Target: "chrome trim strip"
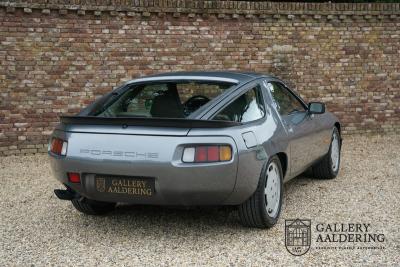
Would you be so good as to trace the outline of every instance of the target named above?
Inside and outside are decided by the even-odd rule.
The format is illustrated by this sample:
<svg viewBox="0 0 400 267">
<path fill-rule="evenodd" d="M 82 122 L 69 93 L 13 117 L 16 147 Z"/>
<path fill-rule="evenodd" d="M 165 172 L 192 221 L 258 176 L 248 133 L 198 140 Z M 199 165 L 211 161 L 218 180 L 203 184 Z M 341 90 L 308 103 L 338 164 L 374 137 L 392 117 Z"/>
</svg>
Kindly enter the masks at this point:
<svg viewBox="0 0 400 267">
<path fill-rule="evenodd" d="M 126 84 L 129 84 L 143 82 L 160 81 L 181 80 L 192 80 L 211 81 L 215 81 L 233 83 L 238 85 L 239 81 L 235 79 L 220 77 L 200 76 L 160 76 L 158 77 L 148 77 L 135 79 L 127 82 Z"/>
</svg>

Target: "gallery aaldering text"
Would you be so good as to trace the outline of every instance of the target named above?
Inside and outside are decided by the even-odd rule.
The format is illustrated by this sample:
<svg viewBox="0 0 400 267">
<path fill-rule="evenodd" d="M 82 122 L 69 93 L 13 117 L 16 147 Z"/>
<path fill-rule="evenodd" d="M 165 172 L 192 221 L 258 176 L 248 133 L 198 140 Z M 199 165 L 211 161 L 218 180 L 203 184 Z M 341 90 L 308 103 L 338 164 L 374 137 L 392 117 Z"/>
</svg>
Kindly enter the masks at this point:
<svg viewBox="0 0 400 267">
<path fill-rule="evenodd" d="M 371 225 L 368 223 L 333 223 L 331 224 L 321 223 L 316 225 L 316 231 L 318 232 L 318 236 L 316 242 L 320 242 L 322 243 L 329 242 L 327 243 L 335 242 L 340 243 L 347 242 L 351 242 L 355 243 L 358 242 L 362 243 L 375 242 L 384 242 L 385 238 L 384 234 L 379 233 L 379 234 L 370 232 Z"/>
</svg>

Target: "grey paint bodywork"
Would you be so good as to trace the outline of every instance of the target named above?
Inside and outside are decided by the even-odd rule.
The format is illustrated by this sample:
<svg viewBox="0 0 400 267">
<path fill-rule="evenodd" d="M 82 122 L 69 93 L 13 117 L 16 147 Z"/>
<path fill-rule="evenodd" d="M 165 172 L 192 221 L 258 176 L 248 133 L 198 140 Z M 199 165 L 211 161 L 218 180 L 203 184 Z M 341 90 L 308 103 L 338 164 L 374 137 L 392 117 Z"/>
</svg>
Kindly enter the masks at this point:
<svg viewBox="0 0 400 267">
<path fill-rule="evenodd" d="M 58 156 L 49 152 L 53 173 L 59 181 L 86 198 L 103 201 L 161 205 L 238 205 L 248 199 L 255 191 L 263 168 L 271 156 L 278 154 L 283 162 L 285 182 L 300 174 L 328 152 L 333 129 L 339 123 L 337 118 L 329 112 L 311 115 L 306 112 L 292 116 L 280 116 L 269 91 L 266 87 L 269 81 L 283 82 L 274 77 L 253 73 L 217 72 L 183 72 L 157 75 L 131 81 L 126 84 L 147 82 L 155 80 L 214 80 L 235 82 L 235 86 L 206 104 L 190 115 L 188 119 L 208 120 L 224 107 L 247 90 L 257 85 L 261 86 L 266 109 L 266 115 L 259 120 L 230 127 L 219 128 L 163 127 L 105 125 L 59 124 L 52 135 L 68 141 L 68 151 L 65 157 Z M 97 193 L 95 189 L 95 174 L 101 174 L 146 177 L 155 177 L 155 195 L 149 198 Z M 191 144 L 230 144 L 234 150 L 232 160 L 228 162 L 202 163 L 188 164 L 181 161 L 183 148 Z M 67 172 L 80 172 L 83 184 L 72 184 L 68 182 Z M 86 116 L 94 103 L 77 115 Z"/>
</svg>

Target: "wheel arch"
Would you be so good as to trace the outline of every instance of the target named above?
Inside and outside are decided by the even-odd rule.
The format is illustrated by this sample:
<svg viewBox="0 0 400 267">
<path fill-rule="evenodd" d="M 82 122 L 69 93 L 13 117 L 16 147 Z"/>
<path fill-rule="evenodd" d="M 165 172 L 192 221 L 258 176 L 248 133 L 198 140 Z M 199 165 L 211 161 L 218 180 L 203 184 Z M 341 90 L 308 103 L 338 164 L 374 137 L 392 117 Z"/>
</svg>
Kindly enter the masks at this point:
<svg viewBox="0 0 400 267">
<path fill-rule="evenodd" d="M 341 135 L 341 126 L 339 122 L 335 122 L 334 125 L 338 130 L 340 135 Z"/>
<path fill-rule="evenodd" d="M 283 178 L 285 178 L 287 172 L 288 164 L 288 160 L 287 155 L 283 152 L 279 152 L 275 155 L 277 155 L 280 161 L 282 169 L 283 174 Z"/>
<path fill-rule="evenodd" d="M 341 130 L 341 126 L 339 122 L 337 120 L 334 125 L 334 127 L 336 127 L 339 133 L 340 144 L 340 148 L 341 148 L 343 140 Z"/>
</svg>

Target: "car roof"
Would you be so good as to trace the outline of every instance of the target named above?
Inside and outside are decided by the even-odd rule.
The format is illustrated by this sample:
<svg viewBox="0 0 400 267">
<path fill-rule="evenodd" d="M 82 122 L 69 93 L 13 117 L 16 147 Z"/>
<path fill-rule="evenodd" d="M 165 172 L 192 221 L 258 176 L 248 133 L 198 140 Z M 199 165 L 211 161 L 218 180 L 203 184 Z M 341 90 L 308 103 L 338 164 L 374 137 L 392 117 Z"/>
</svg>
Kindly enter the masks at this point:
<svg viewBox="0 0 400 267">
<path fill-rule="evenodd" d="M 169 79 L 177 80 L 182 79 L 199 79 L 206 80 L 223 81 L 230 82 L 238 84 L 242 84 L 258 78 L 265 77 L 273 77 L 273 76 L 252 72 L 227 71 L 182 71 L 178 72 L 173 72 L 157 74 L 143 77 L 132 80 L 127 83 L 132 83 L 139 82 L 160 80 Z"/>
</svg>

